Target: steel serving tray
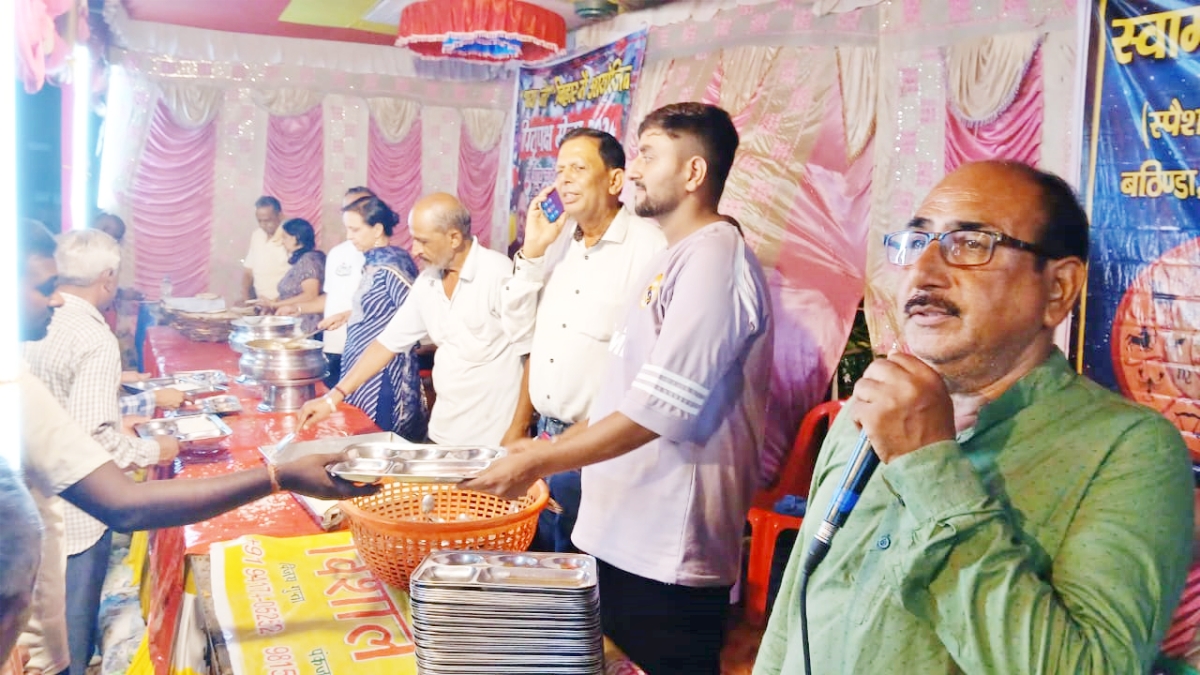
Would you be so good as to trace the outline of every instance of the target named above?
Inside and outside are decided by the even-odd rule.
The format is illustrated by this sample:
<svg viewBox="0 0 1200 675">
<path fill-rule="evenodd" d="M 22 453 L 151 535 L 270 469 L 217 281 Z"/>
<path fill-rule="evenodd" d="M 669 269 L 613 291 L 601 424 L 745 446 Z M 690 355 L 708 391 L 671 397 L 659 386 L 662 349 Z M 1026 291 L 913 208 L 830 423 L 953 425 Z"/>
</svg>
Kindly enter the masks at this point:
<svg viewBox="0 0 1200 675">
<path fill-rule="evenodd" d="M 377 483 L 382 481 L 416 483 L 458 483 L 478 475 L 489 467 L 493 461 L 508 454 L 503 448 L 460 446 L 446 446 L 383 442 L 355 443 L 345 448 L 346 459 L 328 468 L 331 474 L 356 483 Z"/>
<path fill-rule="evenodd" d="M 142 438 L 151 438 L 164 435 L 174 436 L 182 443 L 209 443 L 223 440 L 232 434 L 230 427 L 214 414 L 198 414 L 152 420 L 134 425 L 135 432 Z"/>
<path fill-rule="evenodd" d="M 411 586 L 415 596 L 422 595 L 419 591 L 427 588 L 432 590 L 443 584 L 494 589 L 509 587 L 523 587 L 543 589 L 587 589 L 595 587 L 597 582 L 596 562 L 593 557 L 585 554 L 448 551 L 430 553 L 412 574 Z"/>
</svg>

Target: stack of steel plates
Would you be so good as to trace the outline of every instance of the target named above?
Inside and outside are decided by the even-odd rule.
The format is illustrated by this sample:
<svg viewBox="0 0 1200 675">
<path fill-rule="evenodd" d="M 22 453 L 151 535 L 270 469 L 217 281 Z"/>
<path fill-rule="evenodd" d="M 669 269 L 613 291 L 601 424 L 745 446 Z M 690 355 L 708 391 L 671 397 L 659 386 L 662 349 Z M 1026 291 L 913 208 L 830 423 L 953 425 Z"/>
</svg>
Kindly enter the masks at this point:
<svg viewBox="0 0 1200 675">
<path fill-rule="evenodd" d="M 442 551 L 429 555 L 412 575 L 410 585 L 412 614 L 418 670 L 422 675 L 492 675 L 553 673 L 597 675 L 603 673 L 603 638 L 600 624 L 596 561 L 591 556 L 550 553 L 514 553 L 462 551 Z"/>
</svg>

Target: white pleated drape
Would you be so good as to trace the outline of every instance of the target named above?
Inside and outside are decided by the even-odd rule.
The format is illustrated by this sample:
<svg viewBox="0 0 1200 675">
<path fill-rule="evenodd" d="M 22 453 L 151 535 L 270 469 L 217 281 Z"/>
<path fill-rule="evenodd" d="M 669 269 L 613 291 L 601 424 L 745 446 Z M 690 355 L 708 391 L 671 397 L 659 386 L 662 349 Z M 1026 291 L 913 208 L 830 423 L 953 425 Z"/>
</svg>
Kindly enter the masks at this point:
<svg viewBox="0 0 1200 675">
<path fill-rule="evenodd" d="M 878 49 L 874 47 L 838 47 L 837 52 L 840 88 L 843 100 L 843 114 L 846 138 L 846 149 L 850 158 L 857 157 L 866 147 L 874 135 L 878 105 L 879 80 L 878 65 Z"/>
<path fill-rule="evenodd" d="M 992 120 L 1011 104 L 1040 41 L 1040 33 L 1024 32 L 961 42 L 945 49 L 947 97 L 955 114 L 969 122 L 984 123 Z"/>
<path fill-rule="evenodd" d="M 369 98 L 367 102 L 371 117 L 388 143 L 398 143 L 406 137 L 420 113 L 421 107 L 419 103 L 410 100 L 389 98 Z"/>
<path fill-rule="evenodd" d="M 488 150 L 495 146 L 503 135 L 506 115 L 503 111 L 484 109 L 465 109 L 461 111 L 463 123 L 470 141 L 477 150 Z"/>
<path fill-rule="evenodd" d="M 308 112 L 313 108 L 320 105 L 324 95 L 316 91 L 292 88 L 279 88 L 277 89 L 253 91 L 253 98 L 256 103 L 273 115 L 280 116 L 297 116 Z"/>
<path fill-rule="evenodd" d="M 160 87 L 162 100 L 171 112 L 176 122 L 185 127 L 194 128 L 202 127 L 212 121 L 217 115 L 224 101 L 224 89 L 187 82 L 161 82 Z"/>
<path fill-rule="evenodd" d="M 765 78 L 780 50 L 779 47 L 750 46 L 723 50 L 721 56 L 722 77 L 719 104 L 734 117 L 742 112 L 754 99 L 757 92 L 761 90 Z"/>
</svg>

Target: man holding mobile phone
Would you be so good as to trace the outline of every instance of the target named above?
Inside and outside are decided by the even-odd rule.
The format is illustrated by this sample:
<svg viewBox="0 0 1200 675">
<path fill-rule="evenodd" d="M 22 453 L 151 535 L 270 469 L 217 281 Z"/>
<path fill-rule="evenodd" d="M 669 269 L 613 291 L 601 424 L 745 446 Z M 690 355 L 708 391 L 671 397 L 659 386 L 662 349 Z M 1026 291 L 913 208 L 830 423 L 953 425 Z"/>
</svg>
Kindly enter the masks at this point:
<svg viewBox="0 0 1200 675">
<path fill-rule="evenodd" d="M 512 313 L 521 315 L 535 326 L 519 404 L 504 444 L 526 437 L 533 411 L 538 413 L 538 437 L 554 438 L 573 425 L 585 421 L 593 398 L 602 381 L 609 343 L 619 319 L 619 311 L 637 290 L 637 283 L 647 262 L 666 247 L 666 238 L 655 224 L 624 209 L 619 198 L 624 186 L 625 152 L 616 138 L 606 132 L 582 127 L 566 133 L 559 147 L 556 182 L 542 190 L 533 200 L 527 215 L 524 244 L 515 257 L 515 272 L 503 298 Z M 548 477 L 552 495 L 563 507 L 563 514 L 543 512 L 533 546 L 535 550 L 574 551 L 570 538 L 580 502 L 580 471 L 574 470 Z"/>
</svg>

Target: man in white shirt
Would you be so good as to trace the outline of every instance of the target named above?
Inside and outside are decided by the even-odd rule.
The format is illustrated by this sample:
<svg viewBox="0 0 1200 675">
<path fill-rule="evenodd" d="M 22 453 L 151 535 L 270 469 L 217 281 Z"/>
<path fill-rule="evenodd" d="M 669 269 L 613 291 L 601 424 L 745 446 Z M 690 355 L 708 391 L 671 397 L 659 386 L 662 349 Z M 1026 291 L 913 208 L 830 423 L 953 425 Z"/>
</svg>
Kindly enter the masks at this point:
<svg viewBox="0 0 1200 675">
<path fill-rule="evenodd" d="M 282 221 L 281 204 L 274 196 L 262 196 L 255 203 L 258 228 L 251 234 L 248 251 L 243 261 L 244 266 L 243 289 L 244 297 L 248 300 L 258 298 L 273 300 L 278 299 L 278 285 L 289 269 L 290 254 L 283 245 L 281 225 Z"/>
<path fill-rule="evenodd" d="M 409 296 L 379 336 L 325 398 L 307 402 L 298 415 L 302 427 L 329 416 L 338 403 L 387 365 L 394 356 L 427 336 L 438 346 L 432 374 L 437 399 L 429 423 L 429 438 L 436 443 L 450 445 L 498 445 L 511 424 L 523 375 L 522 358 L 528 351 L 529 326 L 510 318 L 501 308 L 501 291 L 512 277 L 512 263 L 506 256 L 479 245 L 471 234 L 471 215 L 453 195 L 438 193 L 423 197 L 415 204 L 409 217 L 414 253 L 425 265 Z"/>
<path fill-rule="evenodd" d="M 175 437 L 161 436 L 154 440 L 136 438 L 123 433 L 118 401 L 121 364 L 118 342 L 100 313 L 116 299 L 120 254 L 118 243 L 110 236 L 98 230 L 81 230 L 62 234 L 55 256 L 59 272 L 58 287 L 64 303 L 53 315 L 46 338 L 25 344 L 24 356 L 33 375 L 44 382 L 75 422 L 106 450 L 121 469 L 144 467 L 172 461 L 180 449 Z M 62 509 L 66 525 L 68 637 L 71 651 L 71 675 L 84 675 L 95 645 L 96 618 L 111 545 L 111 532 L 104 524 L 67 503 Z"/>
<path fill-rule="evenodd" d="M 600 130 L 579 127 L 564 136 L 557 159 L 557 179 L 534 199 L 528 212 L 523 247 L 515 256 L 515 272 L 504 298 L 509 311 L 534 320 L 531 309 L 537 307 L 530 356 L 526 363 L 528 383 L 505 441 L 506 445 L 528 435 L 530 405 L 538 414 L 537 432 L 541 439 L 556 436 L 587 417 L 594 397 L 605 375 L 608 347 L 626 301 L 635 293 L 647 262 L 666 247 L 666 240 L 656 224 L 624 210 L 619 198 L 624 186 L 625 152 L 615 137 Z M 573 470 L 547 477 L 552 497 L 562 506 L 562 514 L 543 510 L 532 550 L 568 552 L 575 550 L 570 539 L 580 503 L 580 470 Z M 554 188 L 563 202 L 564 217 L 549 221 L 540 206 Z"/>
<path fill-rule="evenodd" d="M 639 126 L 639 154 L 629 169 L 638 215 L 657 219 L 669 246 L 651 261 L 611 343 L 606 377 L 590 410 L 588 427 L 576 426 L 554 442 L 528 439 L 513 446 L 509 455 L 460 487 L 510 497 L 524 493 L 538 477 L 584 466 L 582 502 L 572 542 L 598 559 L 602 628 L 611 639 L 650 675 L 685 673 L 718 675 L 730 590 L 739 573 L 745 515 L 759 483 L 759 456 L 763 445 L 773 341 L 770 299 L 761 267 L 736 228 L 716 211 L 738 144 L 737 131 L 725 110 L 700 103 L 680 103 L 653 111 Z"/>
<path fill-rule="evenodd" d="M 322 313 L 324 317 L 318 327 L 323 330 L 322 339 L 328 364 L 328 371 L 324 383 L 331 388 L 340 380 L 342 356 L 347 338 L 347 324 L 353 305 L 353 299 L 361 281 L 365 260 L 364 254 L 348 239 L 332 247 L 326 258 L 323 292 L 316 300 L 282 307 L 275 312 L 280 315 L 297 315 L 311 313 Z M 368 187 L 351 187 L 345 194 L 342 201 L 343 208 L 363 197 L 375 195 Z"/>
<path fill-rule="evenodd" d="M 273 493 L 288 490 L 324 499 L 341 499 L 374 493 L 370 486 L 357 486 L 329 475 L 327 466 L 342 459 L 340 454 L 318 454 L 283 464 L 245 470 L 213 478 L 160 480 L 136 483 L 116 465 L 109 454 L 69 416 L 42 382 L 23 366 L 16 381 L 0 382 L 10 400 L 20 400 L 21 469 L 44 524 L 41 563 L 34 591 L 33 610 L 19 641 L 32 655 L 26 669 L 49 675 L 65 672 L 70 662 L 66 636 L 64 532 L 61 497 L 112 528 L 123 532 L 181 525 L 204 520 Z M 44 339 L 54 310 L 63 305 L 63 296 L 56 291 L 55 240 L 40 222 L 24 220 L 18 225 L 18 294 L 21 314 L 20 333 L 22 342 Z"/>
</svg>

